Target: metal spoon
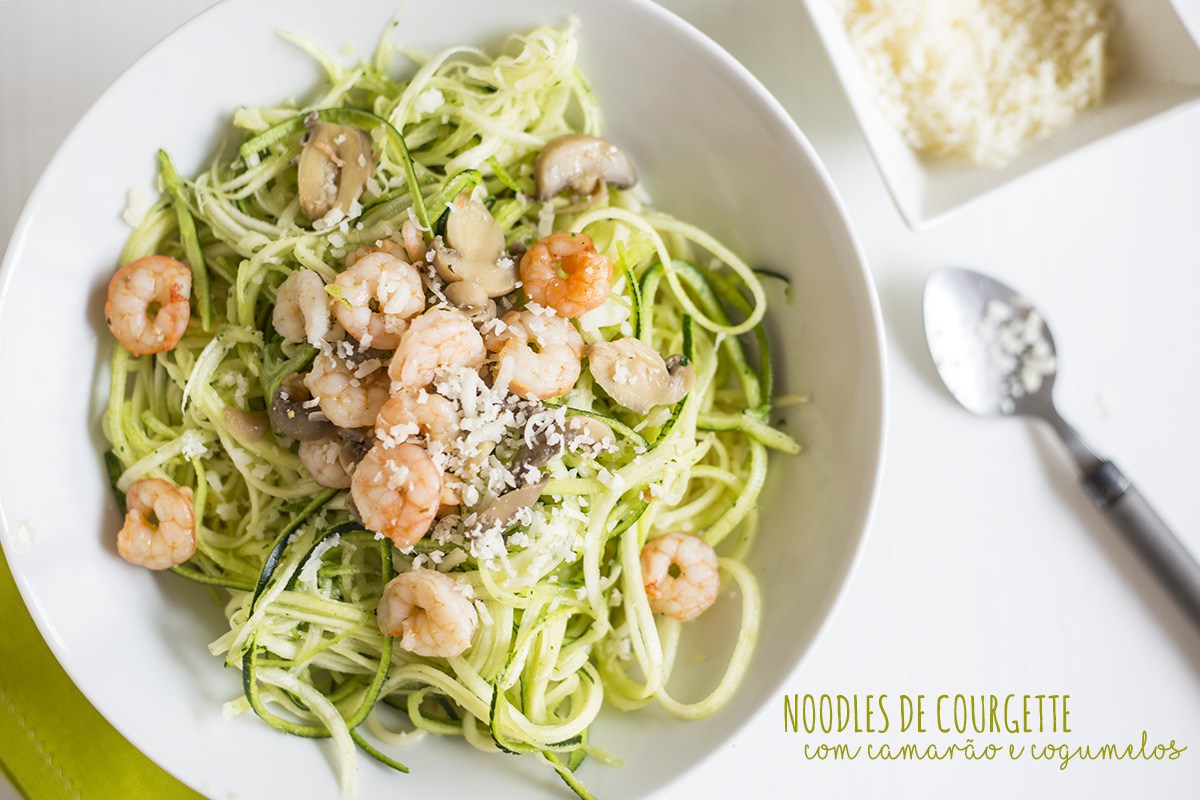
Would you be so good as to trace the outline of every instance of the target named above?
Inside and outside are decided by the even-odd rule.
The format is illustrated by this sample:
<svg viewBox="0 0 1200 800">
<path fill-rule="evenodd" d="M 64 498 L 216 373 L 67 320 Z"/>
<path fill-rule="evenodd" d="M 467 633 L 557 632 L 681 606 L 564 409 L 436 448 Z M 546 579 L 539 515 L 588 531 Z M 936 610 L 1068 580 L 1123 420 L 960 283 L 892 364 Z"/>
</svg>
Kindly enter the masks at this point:
<svg viewBox="0 0 1200 800">
<path fill-rule="evenodd" d="M 1057 368 L 1053 339 L 1047 326 L 1031 303 L 1011 288 L 987 276 L 964 269 L 943 268 L 930 273 L 924 289 L 924 321 L 928 346 L 943 383 L 962 406 L 979 415 L 1027 415 L 1042 419 L 1051 426 L 1066 445 L 1079 470 L 1082 483 L 1093 502 L 1137 552 L 1196 625 L 1200 627 L 1200 566 L 1138 491 L 1113 463 L 1096 454 L 1057 412 L 1051 396 Z"/>
</svg>

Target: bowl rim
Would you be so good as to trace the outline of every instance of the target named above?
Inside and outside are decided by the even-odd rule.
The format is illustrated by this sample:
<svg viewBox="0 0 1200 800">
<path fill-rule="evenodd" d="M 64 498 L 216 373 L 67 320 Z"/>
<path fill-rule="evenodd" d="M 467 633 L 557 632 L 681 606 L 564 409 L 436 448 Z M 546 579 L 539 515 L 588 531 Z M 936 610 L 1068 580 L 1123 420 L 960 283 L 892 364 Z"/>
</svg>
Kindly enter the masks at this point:
<svg viewBox="0 0 1200 800">
<path fill-rule="evenodd" d="M 884 466 L 889 401 L 886 340 L 880 303 L 863 248 L 842 199 L 815 148 L 780 102 L 747 67 L 701 30 L 677 14 L 651 0 L 619 0 L 636 13 L 655 17 L 682 38 L 691 40 L 739 82 L 739 87 L 752 93 L 790 134 L 828 197 L 830 216 L 841 225 L 826 225 L 835 244 L 847 248 L 855 263 L 854 278 L 866 307 L 863 322 L 865 360 L 871 368 L 867 376 L 879 390 L 871 420 L 877 434 L 867 440 L 874 443 L 864 462 L 870 465 L 862 477 L 868 488 L 854 525 L 854 544 L 835 589 L 823 599 L 824 608 L 799 659 L 791 667 L 792 672 L 799 670 L 827 629 L 860 563 L 868 532 L 877 509 Z M 199 20 L 250 0 L 219 0 L 171 29 L 141 54 L 112 81 L 75 122 L 40 173 L 16 221 L 0 265 L 0 317 L 11 301 L 13 274 L 26 246 L 34 214 L 43 205 L 49 177 L 55 171 L 86 125 L 152 54 L 168 48 Z M 0 546 L 6 550 L 14 583 L 40 635 L 74 685 L 120 735 L 162 769 L 195 791 L 204 791 L 203 781 L 179 764 L 167 764 L 152 756 L 153 742 L 127 725 L 107 702 L 98 701 L 84 689 L 88 680 L 80 681 L 78 665 L 69 657 L 67 644 L 57 636 L 53 621 L 43 617 L 27 572 L 12 560 L 22 551 L 10 534 L 11 522 L 0 499 Z M 735 739 L 761 711 L 761 707 L 728 729 L 727 739 Z M 698 760 L 671 778 L 660 790 L 664 791 L 698 769 Z M 604 5 L 612 0 L 579 0 Z"/>
</svg>

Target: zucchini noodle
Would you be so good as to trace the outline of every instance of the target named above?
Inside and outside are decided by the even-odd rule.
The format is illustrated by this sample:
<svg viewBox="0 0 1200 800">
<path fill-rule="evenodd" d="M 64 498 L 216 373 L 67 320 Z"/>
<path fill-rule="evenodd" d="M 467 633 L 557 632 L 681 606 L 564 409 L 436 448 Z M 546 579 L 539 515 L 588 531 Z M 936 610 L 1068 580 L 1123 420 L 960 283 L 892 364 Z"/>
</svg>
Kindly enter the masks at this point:
<svg viewBox="0 0 1200 800">
<path fill-rule="evenodd" d="M 481 752 L 533 754 L 581 797 L 591 797 L 576 771 L 586 759 L 618 763 L 588 738 L 589 727 L 605 705 L 630 711 L 653 703 L 682 718 L 707 717 L 732 698 L 752 656 L 762 611 L 755 577 L 742 561 L 753 538 L 770 449 L 796 454 L 799 445 L 771 424 L 772 361 L 763 327 L 768 302 L 758 273 L 703 230 L 645 207 L 640 193 L 609 188 L 586 198 L 535 199 L 535 160 L 547 142 L 572 132 L 600 134 L 600 109 L 575 64 L 579 34 L 574 23 L 510 38 L 498 57 L 466 46 L 419 58 L 406 79 L 391 72 L 395 52 L 385 39 L 370 61 L 349 69 L 294 35 L 285 37 L 318 60 L 329 79 L 315 105 L 241 109 L 234 115 L 238 146 L 193 180 L 180 177 L 166 152 L 159 153 L 164 193 L 131 235 L 119 258 L 122 265 L 153 254 L 181 260 L 192 270 L 191 321 L 174 349 L 140 357 L 116 345 L 104 429 L 111 446 L 105 460 L 121 505 L 132 483 L 158 477 L 191 491 L 198 547 L 191 559 L 171 571 L 222 590 L 230 629 L 209 648 L 243 674 L 244 696 L 225 705 L 227 715 L 252 711 L 283 732 L 334 741 L 343 796 L 354 794 L 357 750 L 404 773 L 399 753 L 427 735 L 459 736 Z M 586 367 L 569 393 L 532 404 L 530 413 L 603 422 L 616 443 L 591 453 L 568 450 L 544 466 L 542 496 L 488 551 L 461 531 L 467 504 L 412 547 L 401 550 L 355 521 L 346 490 L 322 489 L 305 470 L 294 441 L 270 430 L 255 438 L 234 425 L 234 418 L 263 418 L 284 378 L 307 369 L 318 348 L 283 340 L 271 324 L 280 286 L 289 275 L 306 268 L 332 282 L 350 252 L 399 234 L 406 220 L 416 223 L 428 243 L 443 225 L 448 204 L 464 192 L 485 203 L 501 227 L 508 250 L 518 254 L 552 231 L 586 233 L 615 265 L 609 299 L 574 322 L 587 345 L 631 336 L 694 367 L 695 382 L 680 401 L 641 415 L 621 406 L 596 385 Z M 727 671 L 706 697 L 679 699 L 669 689 L 680 639 L 706 622 L 681 622 L 654 613 L 643 582 L 641 553 L 648 540 L 678 530 L 720 548 L 719 569 L 742 611 Z M 414 655 L 381 631 L 375 616 L 385 586 L 393 576 L 421 566 L 450 574 L 464 586 L 481 620 L 468 651 L 449 658 Z M 350 213 L 309 224 L 299 206 L 296 162 L 309 115 L 368 133 L 376 163 Z"/>
</svg>

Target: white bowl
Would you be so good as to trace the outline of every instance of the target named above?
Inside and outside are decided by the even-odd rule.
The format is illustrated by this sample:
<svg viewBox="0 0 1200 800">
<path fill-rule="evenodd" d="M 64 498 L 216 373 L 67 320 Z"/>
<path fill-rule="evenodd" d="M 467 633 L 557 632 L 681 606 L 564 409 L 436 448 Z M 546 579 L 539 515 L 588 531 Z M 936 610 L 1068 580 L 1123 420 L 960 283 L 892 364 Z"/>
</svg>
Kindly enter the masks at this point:
<svg viewBox="0 0 1200 800">
<path fill-rule="evenodd" d="M 943 219 L 968 204 L 1022 176 L 1096 142 L 1200 99 L 1200 50 L 1169 0 L 1113 0 L 1117 21 L 1112 38 L 1121 60 L 1121 71 L 1111 85 L 1103 103 L 1082 113 L 1072 124 L 1045 139 L 1031 144 L 1003 168 L 991 168 L 921 157 L 909 145 L 897 128 L 882 113 L 848 36 L 836 0 L 805 0 L 808 12 L 824 44 L 865 137 L 867 144 L 899 211 L 911 228 L 918 229 Z"/>
<path fill-rule="evenodd" d="M 227 626 L 210 591 L 174 576 L 133 569 L 116 557 L 113 539 L 120 522 L 103 473 L 98 416 L 104 406 L 109 339 L 102 317 L 103 293 L 128 230 L 119 218 L 130 186 L 153 184 L 156 148 L 166 147 L 189 175 L 205 166 L 236 108 L 305 95 L 321 78 L 313 63 L 273 33 L 280 27 L 311 38 L 333 53 L 349 41 L 368 54 L 396 7 L 393 0 L 230 0 L 203 14 L 167 38 L 121 77 L 79 124 L 43 175 L 17 227 L 3 268 L 0 302 L 0 511 L 5 551 L 29 608 L 57 657 L 90 700 L 139 749 L 199 791 L 214 797 L 329 797 L 336 793 L 336 777 L 320 743 L 279 734 L 251 715 L 222 722 L 220 704 L 241 694 L 239 678 L 204 647 Z M 730 738 L 779 688 L 811 643 L 848 574 L 868 517 L 880 464 L 884 389 L 879 311 L 859 250 L 814 152 L 775 100 L 733 59 L 679 19 L 643 0 L 598 0 L 565 4 L 553 0 L 447 1 L 408 5 L 400 30 L 406 44 L 425 51 L 460 43 L 495 45 L 505 34 L 578 15 L 582 23 L 582 65 L 602 102 L 608 135 L 633 155 L 657 206 L 702 224 L 752 261 L 789 273 L 796 283 L 794 306 L 778 301 L 772 322 L 786 390 L 812 392 L 813 402 L 791 414 L 789 424 L 808 448 L 800 458 L 778 458 L 762 507 L 762 531 L 751 562 L 764 590 L 764 629 L 751 672 L 734 702 L 712 719 L 681 723 L 660 712 L 607 715 L 592 739 L 626 760 L 620 769 L 586 764 L 580 777 L 601 796 L 631 798 L 652 794 Z M 403 777 L 361 757 L 360 797 L 449 795 L 484 791 L 490 799 L 565 796 L 556 776 L 526 759 L 484 756 L 458 741 L 429 739 L 402 755 L 414 771 Z M 724 626 L 718 613 L 705 634 L 719 641 Z"/>
</svg>

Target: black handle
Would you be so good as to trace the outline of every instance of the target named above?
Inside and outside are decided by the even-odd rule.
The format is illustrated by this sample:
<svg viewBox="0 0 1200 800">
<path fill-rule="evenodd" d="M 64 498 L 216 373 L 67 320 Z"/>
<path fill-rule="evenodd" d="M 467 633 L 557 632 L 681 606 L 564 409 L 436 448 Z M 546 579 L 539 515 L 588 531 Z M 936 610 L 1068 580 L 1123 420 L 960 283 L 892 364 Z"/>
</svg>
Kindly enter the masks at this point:
<svg viewBox="0 0 1200 800">
<path fill-rule="evenodd" d="M 1200 628 L 1200 565 L 1138 491 L 1115 465 L 1108 461 L 1104 461 L 1083 476 L 1082 481 L 1097 507 L 1102 511 L 1153 572 L 1196 626 Z"/>
</svg>

